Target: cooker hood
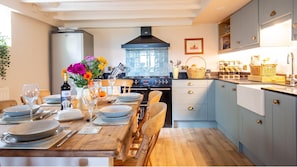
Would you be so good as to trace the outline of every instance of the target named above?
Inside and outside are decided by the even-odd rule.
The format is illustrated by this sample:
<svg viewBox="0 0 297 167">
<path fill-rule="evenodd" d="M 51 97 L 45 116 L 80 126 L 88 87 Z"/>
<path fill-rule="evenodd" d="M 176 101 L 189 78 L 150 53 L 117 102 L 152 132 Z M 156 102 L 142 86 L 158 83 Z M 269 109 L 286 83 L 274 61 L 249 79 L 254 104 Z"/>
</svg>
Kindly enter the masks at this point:
<svg viewBox="0 0 297 167">
<path fill-rule="evenodd" d="M 168 47 L 171 45 L 168 43 L 164 42 L 164 41 L 159 39 L 155 37 L 151 34 L 151 27 L 141 27 L 141 35 L 138 37 L 130 41 L 125 44 L 121 45 L 121 48 L 155 48 L 164 47 Z"/>
</svg>

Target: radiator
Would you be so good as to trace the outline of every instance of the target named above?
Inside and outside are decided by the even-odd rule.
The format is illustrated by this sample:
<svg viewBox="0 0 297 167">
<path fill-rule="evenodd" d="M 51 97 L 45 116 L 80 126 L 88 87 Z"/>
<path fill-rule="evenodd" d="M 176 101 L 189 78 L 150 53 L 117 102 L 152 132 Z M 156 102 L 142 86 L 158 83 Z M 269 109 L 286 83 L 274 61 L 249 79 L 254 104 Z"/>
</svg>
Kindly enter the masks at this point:
<svg viewBox="0 0 297 167">
<path fill-rule="evenodd" d="M 9 94 L 9 88 L 7 87 L 2 87 L 4 88 L 0 88 L 0 100 L 9 100 L 10 99 Z"/>
</svg>

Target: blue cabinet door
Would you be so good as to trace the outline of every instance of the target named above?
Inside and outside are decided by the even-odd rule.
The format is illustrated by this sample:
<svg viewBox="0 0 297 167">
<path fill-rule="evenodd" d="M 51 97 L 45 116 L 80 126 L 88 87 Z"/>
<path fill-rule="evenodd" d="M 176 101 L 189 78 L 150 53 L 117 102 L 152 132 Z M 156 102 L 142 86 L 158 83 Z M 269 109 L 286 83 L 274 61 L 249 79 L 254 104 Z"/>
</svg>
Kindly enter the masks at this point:
<svg viewBox="0 0 297 167">
<path fill-rule="evenodd" d="M 236 99 L 237 99 L 236 90 L 236 84 L 226 82 L 222 81 L 216 81 L 215 103 L 216 105 L 215 110 L 218 129 L 220 129 L 224 134 L 226 136 L 237 146 L 238 144 L 238 107 Z"/>
<path fill-rule="evenodd" d="M 265 112 L 267 120 L 267 124 L 269 124 L 269 135 L 271 138 L 272 155 L 270 160 L 267 165 L 297 165 L 296 160 L 296 111 L 296 97 L 294 96 L 274 92 L 270 91 L 265 91 Z"/>
<path fill-rule="evenodd" d="M 241 151 L 245 154 L 257 165 L 265 165 L 271 153 L 269 137 L 267 135 L 267 130 L 266 132 L 267 126 L 266 128 L 267 124 L 265 117 L 266 116 L 261 116 L 249 110 L 239 106 L 240 116 L 240 128 L 239 132 L 240 150 Z"/>
</svg>

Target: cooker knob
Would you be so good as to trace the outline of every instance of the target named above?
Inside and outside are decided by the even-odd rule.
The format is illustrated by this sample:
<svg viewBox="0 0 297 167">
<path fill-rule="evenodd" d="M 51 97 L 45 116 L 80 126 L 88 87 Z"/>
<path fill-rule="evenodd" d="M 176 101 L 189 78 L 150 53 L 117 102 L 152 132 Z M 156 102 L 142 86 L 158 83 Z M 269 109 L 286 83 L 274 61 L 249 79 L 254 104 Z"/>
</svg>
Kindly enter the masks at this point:
<svg viewBox="0 0 297 167">
<path fill-rule="evenodd" d="M 134 80 L 134 84 L 137 85 L 138 85 L 139 81 L 138 80 Z"/>
</svg>

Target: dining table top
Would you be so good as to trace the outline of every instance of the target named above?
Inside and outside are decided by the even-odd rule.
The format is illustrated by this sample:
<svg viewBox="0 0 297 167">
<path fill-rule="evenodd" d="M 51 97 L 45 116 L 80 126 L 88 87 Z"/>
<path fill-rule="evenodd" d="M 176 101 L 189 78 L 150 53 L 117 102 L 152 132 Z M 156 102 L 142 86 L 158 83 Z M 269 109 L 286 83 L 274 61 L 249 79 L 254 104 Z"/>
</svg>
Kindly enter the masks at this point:
<svg viewBox="0 0 297 167">
<path fill-rule="evenodd" d="M 77 133 L 67 140 L 64 144 L 59 147 L 56 147 L 56 144 L 48 149 L 10 149 L 0 148 L 0 156 L 13 157 L 37 157 L 42 155 L 44 157 L 112 157 L 121 159 L 121 152 L 129 146 L 127 145 L 128 139 L 126 138 L 131 138 L 131 130 L 132 126 L 135 126 L 136 115 L 143 98 L 143 95 L 136 103 L 124 104 L 131 106 L 133 110 L 133 113 L 128 123 L 123 125 L 108 125 L 100 126 L 101 128 L 99 132 L 95 134 L 79 134 Z M 88 118 L 89 120 L 89 115 L 87 110 L 82 110 L 83 115 L 84 115 L 83 119 L 78 120 L 64 121 L 60 122 L 60 126 L 64 127 L 68 127 L 72 130 L 79 130 L 83 127 L 89 125 Z M 115 105 L 122 105 L 120 104 L 114 104 L 109 101 L 105 100 L 100 100 L 97 104 L 96 108 L 99 109 L 106 106 Z M 0 133 L 6 132 L 10 127 L 15 125 L 0 125 Z M 53 115 L 46 119 L 54 119 Z"/>
</svg>

